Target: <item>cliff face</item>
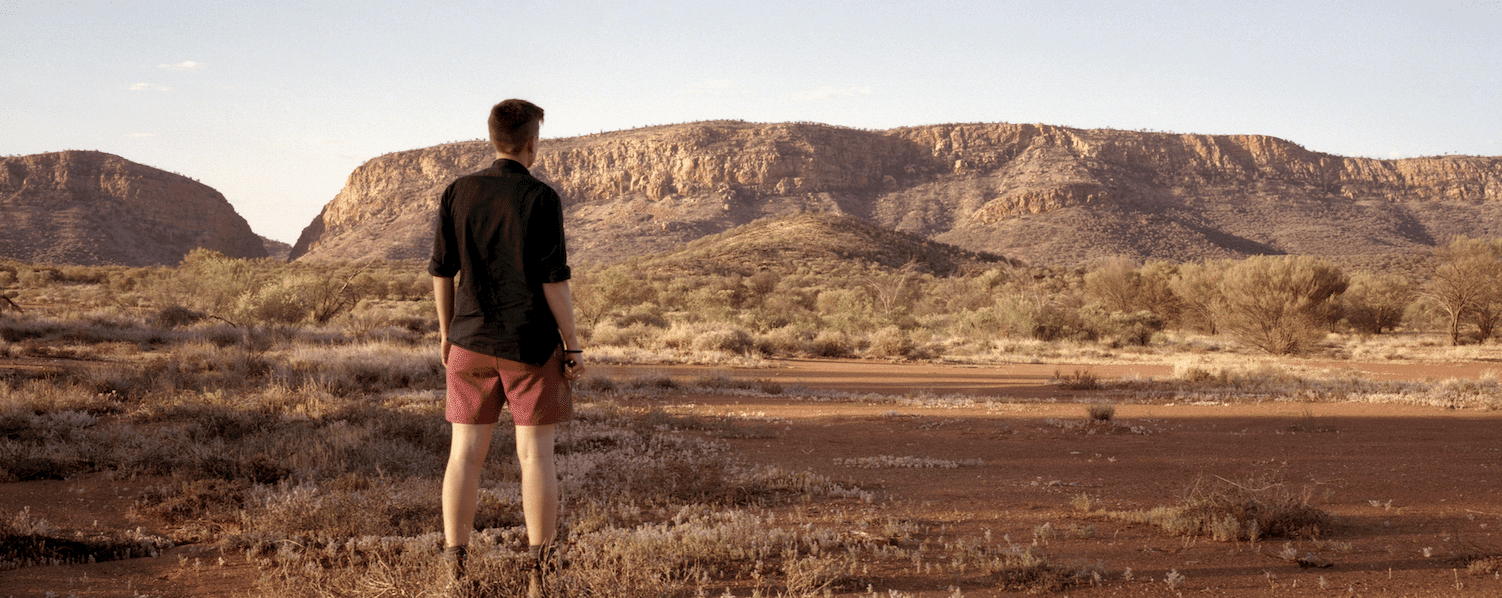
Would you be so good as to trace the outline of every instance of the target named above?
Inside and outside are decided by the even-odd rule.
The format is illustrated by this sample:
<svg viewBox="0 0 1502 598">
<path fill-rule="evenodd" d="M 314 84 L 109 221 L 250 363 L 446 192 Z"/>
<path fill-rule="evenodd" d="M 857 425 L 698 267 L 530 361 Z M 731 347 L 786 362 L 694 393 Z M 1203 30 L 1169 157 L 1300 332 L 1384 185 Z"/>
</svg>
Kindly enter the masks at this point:
<svg viewBox="0 0 1502 598">
<path fill-rule="evenodd" d="M 0 256 L 29 261 L 87 265 L 114 264 L 136 266 L 177 264 L 188 251 L 201 247 L 244 258 L 266 257 L 261 241 L 219 192 L 196 181 L 100 152 L 70 151 L 0 159 L 0 230 Z"/>
<path fill-rule="evenodd" d="M 1324 155 L 1272 137 L 1184 135 L 1007 124 L 941 125 L 868 132 L 820 125 L 704 122 L 543 141 L 534 174 L 554 185 L 564 198 L 571 253 L 576 261 L 612 261 L 672 246 L 768 216 L 806 212 L 840 213 L 974 250 L 998 253 L 1036 263 L 1067 264 L 1108 256 L 1185 260 L 1267 253 L 1303 253 L 1364 259 L 1421 254 L 1453 234 L 1502 236 L 1502 158 L 1449 157 L 1381 160 Z M 488 144 L 478 140 L 377 157 L 355 171 L 342 191 L 304 232 L 292 254 L 293 259 L 425 258 L 429 250 L 431 218 L 439 193 L 454 177 L 483 168 L 492 158 Z"/>
</svg>

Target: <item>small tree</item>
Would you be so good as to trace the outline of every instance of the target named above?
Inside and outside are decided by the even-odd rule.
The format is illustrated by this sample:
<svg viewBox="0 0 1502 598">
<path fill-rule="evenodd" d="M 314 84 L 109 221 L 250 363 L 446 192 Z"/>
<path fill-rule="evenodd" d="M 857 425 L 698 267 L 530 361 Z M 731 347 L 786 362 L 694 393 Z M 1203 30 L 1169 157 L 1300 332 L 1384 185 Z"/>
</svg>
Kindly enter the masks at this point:
<svg viewBox="0 0 1502 598">
<path fill-rule="evenodd" d="M 1220 284 L 1220 296 L 1213 307 L 1217 327 L 1245 342 L 1274 354 L 1301 353 L 1324 337 L 1330 326 L 1340 318 L 1339 296 L 1348 287 L 1348 279 L 1338 268 L 1322 260 L 1307 256 L 1255 256 L 1236 264 L 1227 270 Z"/>
<path fill-rule="evenodd" d="M 1461 237 L 1453 240 L 1449 245 L 1436 249 L 1435 254 L 1439 264 L 1423 292 L 1424 297 L 1446 315 L 1452 346 L 1461 344 L 1461 322 L 1470 317 L 1477 325 L 1479 338 L 1489 338 L 1500 316 L 1498 283 L 1502 278 L 1502 241 L 1475 239 Z"/>
</svg>

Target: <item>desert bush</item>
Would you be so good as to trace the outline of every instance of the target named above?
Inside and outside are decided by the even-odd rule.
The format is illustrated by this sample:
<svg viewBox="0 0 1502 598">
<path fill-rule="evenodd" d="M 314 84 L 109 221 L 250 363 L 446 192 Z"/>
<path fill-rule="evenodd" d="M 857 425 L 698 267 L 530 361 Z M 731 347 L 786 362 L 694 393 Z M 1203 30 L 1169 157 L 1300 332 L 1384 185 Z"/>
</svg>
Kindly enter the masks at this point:
<svg viewBox="0 0 1502 598">
<path fill-rule="evenodd" d="M 154 320 L 155 325 L 164 328 L 177 328 L 198 322 L 206 315 L 181 305 L 168 305 L 158 310 Z"/>
<path fill-rule="evenodd" d="M 1460 237 L 1434 251 L 1439 264 L 1423 291 L 1423 297 L 1447 316 L 1449 337 L 1453 346 L 1461 344 L 1461 323 L 1469 318 L 1476 327 L 1478 340 L 1490 338 L 1497 323 L 1502 316 L 1502 240 L 1485 240 Z"/>
<path fill-rule="evenodd" d="M 1053 373 L 1051 381 L 1056 384 L 1062 389 L 1069 390 L 1097 390 L 1103 387 L 1098 375 L 1088 370 L 1076 370 L 1071 374 L 1063 374 L 1057 370 Z"/>
<path fill-rule="evenodd" d="M 1271 483 L 1257 478 L 1239 483 L 1217 477 L 1213 479 L 1198 478 L 1187 490 L 1182 504 L 1169 507 L 1159 507 L 1145 511 L 1109 512 L 1109 516 L 1129 521 L 1154 525 L 1176 535 L 1209 537 L 1218 541 L 1256 540 L 1285 537 L 1303 537 L 1316 538 L 1329 529 L 1332 519 L 1330 514 L 1311 505 L 1308 493 L 1294 493 L 1281 483 Z"/>
<path fill-rule="evenodd" d="M 827 329 L 849 333 L 856 333 L 871 329 L 874 316 L 874 307 L 870 294 L 863 290 L 838 288 L 825 290 L 818 293 L 816 300 L 817 309 Z"/>
<path fill-rule="evenodd" d="M 1230 261 L 1211 261 L 1203 263 L 1192 263 L 1180 264 L 1169 284 L 1180 306 L 1179 320 L 1181 326 L 1191 330 L 1212 334 L 1217 332 L 1215 307 L 1220 301 L 1222 291 L 1221 283 L 1226 271 L 1235 263 Z"/>
<path fill-rule="evenodd" d="M 661 334 L 660 330 L 641 323 L 635 323 L 622 329 L 611 325 L 602 325 L 592 329 L 589 340 L 592 344 L 623 347 L 640 347 L 647 348 L 655 346 L 657 338 Z"/>
<path fill-rule="evenodd" d="M 769 331 L 755 337 L 756 349 L 763 354 L 775 356 L 805 356 L 813 354 L 813 342 L 817 335 L 809 329 L 791 326 L 784 326 Z"/>
<path fill-rule="evenodd" d="M 915 345 L 911 337 L 907 332 L 896 326 L 887 326 L 873 333 L 869 339 L 870 344 L 866 351 L 867 355 L 880 358 L 905 358 L 911 356 L 915 350 Z"/>
<path fill-rule="evenodd" d="M 1173 321 L 1180 310 L 1179 300 L 1172 290 L 1170 282 L 1176 273 L 1177 266 L 1163 262 L 1152 262 L 1139 268 L 1133 262 L 1123 259 L 1115 259 L 1084 275 L 1084 286 L 1086 293 L 1101 303 L 1108 312 L 1133 313 L 1145 311 L 1156 315 L 1160 321 Z"/>
<path fill-rule="evenodd" d="M 1396 328 L 1402 323 L 1404 315 L 1416 296 L 1415 286 L 1407 277 L 1396 274 L 1376 274 L 1361 272 L 1352 275 L 1349 287 L 1341 296 L 1342 308 L 1345 323 L 1362 335 L 1376 335 Z"/>
<path fill-rule="evenodd" d="M 818 333 L 812 340 L 809 348 L 814 356 L 821 357 L 851 357 L 858 348 L 856 341 L 849 335 L 842 332 L 825 330 Z"/>
<path fill-rule="evenodd" d="M 1225 271 L 1218 298 L 1212 308 L 1218 328 L 1253 346 L 1273 354 L 1293 354 L 1305 351 L 1325 336 L 1331 324 L 1339 319 L 1339 295 L 1348 287 L 1348 279 L 1339 269 L 1320 259 L 1306 256 L 1284 257 L 1256 256 L 1235 264 Z"/>
<path fill-rule="evenodd" d="M 669 324 L 663 315 L 661 307 L 655 304 L 645 303 L 632 308 L 628 311 L 611 319 L 611 324 L 618 328 L 625 328 L 637 324 L 658 328 L 666 328 Z"/>
<path fill-rule="evenodd" d="M 1086 412 L 1087 418 L 1093 421 L 1106 422 L 1110 421 L 1114 418 L 1115 412 L 1115 406 L 1107 403 L 1093 403 L 1086 406 Z"/>
<path fill-rule="evenodd" d="M 1143 346 L 1150 344 L 1154 335 L 1163 330 L 1165 323 L 1161 316 L 1151 310 L 1142 310 L 1134 312 L 1108 312 L 1101 305 L 1093 304 L 1081 309 L 1079 313 L 1082 327 L 1090 333 L 1085 336 L 1111 339 L 1115 342 L 1123 344 Z"/>
</svg>

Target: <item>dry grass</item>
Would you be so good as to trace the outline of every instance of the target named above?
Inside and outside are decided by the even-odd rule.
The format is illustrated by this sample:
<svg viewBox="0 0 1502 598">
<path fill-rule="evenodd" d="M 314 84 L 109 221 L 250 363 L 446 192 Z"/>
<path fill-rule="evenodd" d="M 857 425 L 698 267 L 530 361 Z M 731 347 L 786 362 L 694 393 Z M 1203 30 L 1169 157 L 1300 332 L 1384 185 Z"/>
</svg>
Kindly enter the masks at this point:
<svg viewBox="0 0 1502 598">
<path fill-rule="evenodd" d="M 1199 479 L 1187 489 L 1183 501 L 1177 505 L 1139 511 L 1101 512 L 1107 517 L 1157 526 L 1174 535 L 1208 537 L 1218 541 L 1258 541 L 1264 539 L 1290 537 L 1316 538 L 1329 529 L 1333 520 L 1330 514 L 1311 505 L 1307 493 L 1296 493 L 1280 483 L 1270 483 L 1264 480 L 1250 480 L 1240 483 L 1217 477 Z"/>
<path fill-rule="evenodd" d="M 27 509 L 0 518 L 0 571 L 4 571 L 33 566 L 53 566 L 62 564 L 87 563 L 142 557 L 154 557 L 172 546 L 172 541 L 136 531 L 99 533 L 89 536 L 64 532 L 43 519 L 33 517 Z"/>
</svg>

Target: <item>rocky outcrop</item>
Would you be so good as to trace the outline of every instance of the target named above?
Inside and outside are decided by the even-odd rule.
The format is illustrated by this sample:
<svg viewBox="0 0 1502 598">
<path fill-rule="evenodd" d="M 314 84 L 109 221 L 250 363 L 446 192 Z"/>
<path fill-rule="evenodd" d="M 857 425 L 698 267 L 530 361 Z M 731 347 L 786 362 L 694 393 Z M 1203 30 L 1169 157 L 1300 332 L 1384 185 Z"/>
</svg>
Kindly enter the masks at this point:
<svg viewBox="0 0 1502 598">
<path fill-rule="evenodd" d="M 1502 236 L 1502 159 L 1459 156 L 1394 160 L 1341 157 L 1312 151 L 1273 137 L 1189 135 L 1005 124 L 955 124 L 868 131 L 813 124 L 758 124 L 718 120 L 544 141 L 534 173 L 555 186 L 565 200 L 570 249 L 576 261 L 614 261 L 670 247 L 769 216 L 811 212 L 845 215 L 974 250 L 1001 254 L 1037 263 L 1066 264 L 1107 256 L 1185 260 L 1267 253 L 1303 253 L 1357 258 L 1420 254 L 1452 235 Z M 492 158 L 487 142 L 474 141 L 386 155 L 362 165 L 293 247 L 292 259 L 426 258 L 432 214 L 442 188 L 457 175 L 484 168 Z"/>
<path fill-rule="evenodd" d="M 148 266 L 177 264 L 187 252 L 199 247 L 218 251 L 232 257 L 257 258 L 268 255 L 261 241 L 218 191 L 186 177 L 145 166 L 110 154 L 88 151 L 68 151 L 0 159 L 0 231 L 0 256 L 27 261 L 63 264 Z"/>
</svg>

